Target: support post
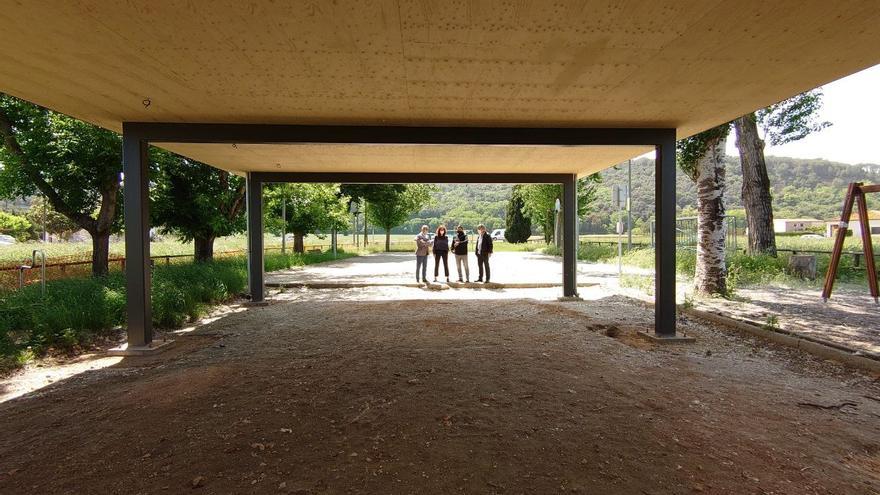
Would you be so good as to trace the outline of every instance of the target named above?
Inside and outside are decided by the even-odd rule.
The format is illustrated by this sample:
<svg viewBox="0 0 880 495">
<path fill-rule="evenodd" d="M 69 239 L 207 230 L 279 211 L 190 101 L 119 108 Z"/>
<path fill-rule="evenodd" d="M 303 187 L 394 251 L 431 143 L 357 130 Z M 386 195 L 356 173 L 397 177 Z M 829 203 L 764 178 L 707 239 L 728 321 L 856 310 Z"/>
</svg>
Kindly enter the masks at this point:
<svg viewBox="0 0 880 495">
<path fill-rule="evenodd" d="M 563 224 L 562 228 L 563 252 L 563 295 L 567 298 L 573 298 L 578 296 L 577 289 L 577 253 L 579 241 L 578 231 L 577 196 L 577 175 L 569 175 L 563 183 L 563 204 L 562 210 Z"/>
<path fill-rule="evenodd" d="M 150 346 L 152 339 L 151 292 L 150 243 L 149 230 L 148 161 L 148 144 L 141 136 L 123 131 L 124 210 L 126 262 L 125 266 L 127 297 L 126 301 L 128 349 Z"/>
<path fill-rule="evenodd" d="M 676 333 L 676 205 L 676 162 L 675 135 L 673 131 L 656 146 L 655 171 L 655 211 L 656 223 L 655 234 L 656 238 L 655 255 L 655 336 L 664 338 L 675 337 Z"/>
<path fill-rule="evenodd" d="M 262 303 L 264 299 L 264 257 L 263 234 L 262 201 L 262 181 L 252 173 L 247 173 L 246 180 L 247 222 L 248 256 L 248 280 L 251 303 Z"/>
</svg>

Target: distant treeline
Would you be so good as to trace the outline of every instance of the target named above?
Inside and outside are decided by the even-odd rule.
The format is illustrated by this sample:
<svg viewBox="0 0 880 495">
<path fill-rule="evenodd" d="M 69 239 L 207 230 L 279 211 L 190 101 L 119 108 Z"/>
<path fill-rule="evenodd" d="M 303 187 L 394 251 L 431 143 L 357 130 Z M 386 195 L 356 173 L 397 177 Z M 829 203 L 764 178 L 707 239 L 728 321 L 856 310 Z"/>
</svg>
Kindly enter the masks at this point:
<svg viewBox="0 0 880 495">
<path fill-rule="evenodd" d="M 880 164 L 851 165 L 819 159 L 803 159 L 768 156 L 766 160 L 773 194 L 775 218 L 814 217 L 820 219 L 833 219 L 839 215 L 847 185 L 852 182 L 880 183 Z M 511 191 L 511 184 L 443 184 L 436 195 L 434 205 L 423 209 L 394 231 L 398 233 L 414 233 L 423 224 L 435 226 L 441 223 L 452 225 L 460 223 L 470 229 L 483 222 L 489 229 L 503 228 L 506 207 Z M 615 219 L 610 203 L 610 189 L 613 184 L 626 184 L 626 163 L 601 172 L 602 181 L 597 201 L 583 221 L 581 228 L 583 233 L 612 233 Z M 633 161 L 633 176 L 632 207 L 635 228 L 647 230 L 646 223 L 654 217 L 654 179 L 653 160 L 643 158 Z M 727 187 L 725 198 L 729 213 L 742 217 L 741 190 L 742 181 L 739 158 L 735 156 L 727 156 Z M 679 172 L 677 202 L 680 216 L 695 215 L 696 195 L 695 184 Z M 874 209 L 880 209 L 880 201 L 876 205 L 868 204 Z"/>
</svg>

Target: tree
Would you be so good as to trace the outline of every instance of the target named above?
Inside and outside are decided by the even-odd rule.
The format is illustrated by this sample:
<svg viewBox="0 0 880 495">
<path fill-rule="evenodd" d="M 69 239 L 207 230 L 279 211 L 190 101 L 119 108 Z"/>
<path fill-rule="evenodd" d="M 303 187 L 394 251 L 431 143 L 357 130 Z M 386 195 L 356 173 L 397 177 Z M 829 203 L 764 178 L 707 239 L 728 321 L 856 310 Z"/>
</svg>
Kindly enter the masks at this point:
<svg viewBox="0 0 880 495">
<path fill-rule="evenodd" d="M 122 143 L 119 135 L 4 94 L 0 94 L 0 160 L 3 164 L 0 174 L 0 196 L 8 198 L 30 196 L 39 192 L 45 196 L 54 209 L 68 218 L 79 227 L 88 231 L 92 238 L 92 274 L 98 277 L 108 273 L 109 241 L 111 233 L 119 228 L 119 216 L 118 199 L 122 166 Z"/>
<path fill-rule="evenodd" d="M 779 145 L 798 140 L 829 126 L 830 122 L 820 122 L 815 119 L 822 104 L 822 90 L 813 90 L 801 94 L 735 120 L 736 142 L 739 152 L 743 176 L 742 189 L 742 200 L 745 208 L 748 231 L 749 250 L 753 253 L 763 253 L 776 256 L 776 248 L 773 218 L 772 198 L 764 153 L 765 141 L 760 138 L 758 130 L 759 124 L 763 129 L 764 135 L 771 145 Z"/>
<path fill-rule="evenodd" d="M 432 193 L 436 191 L 436 187 L 425 184 L 409 184 L 402 188 L 378 187 L 369 193 L 366 211 L 366 218 L 383 228 L 386 234 L 385 245 L 385 251 L 390 251 L 390 237 L 392 228 L 403 223 L 412 214 L 418 211 L 429 203 Z"/>
<path fill-rule="evenodd" d="M 505 238 L 508 242 L 515 243 L 522 243 L 527 241 L 531 235 L 531 221 L 529 217 L 525 216 L 523 212 L 524 202 L 521 196 L 520 191 L 521 186 L 517 185 L 514 189 L 510 199 L 509 199 L 505 221 Z"/>
<path fill-rule="evenodd" d="M 678 161 L 682 170 L 697 184 L 697 247 L 695 281 L 695 290 L 699 293 L 709 295 L 714 294 L 727 295 L 726 277 L 727 273 L 725 248 L 726 234 L 724 195 L 725 185 L 725 172 L 724 160 L 726 139 L 730 129 L 730 124 L 724 124 L 678 142 Z"/>
<path fill-rule="evenodd" d="M 537 220 L 542 228 L 546 242 L 550 243 L 554 239 L 555 205 L 557 199 L 562 200 L 562 184 L 528 184 L 521 186 L 519 190 L 524 203 L 523 213 L 533 220 Z M 597 185 L 601 180 L 597 173 L 577 180 L 578 218 L 586 215 L 592 207 L 596 194 Z"/>
<path fill-rule="evenodd" d="M 59 235 L 66 239 L 74 231 L 78 229 L 77 225 L 67 217 L 59 213 L 43 197 L 39 196 L 32 200 L 31 204 L 25 216 L 31 224 L 38 237 L 42 237 L 43 228 L 47 234 L 54 234 Z"/>
<path fill-rule="evenodd" d="M 368 209 L 369 202 L 390 194 L 402 194 L 405 190 L 407 185 L 401 184 L 341 184 L 339 190 L 339 195 L 348 197 L 349 208 L 352 202 L 364 205 L 364 210 Z M 368 243 L 368 228 L 369 220 L 365 213 L 363 224 L 363 238 L 365 247 Z"/>
<path fill-rule="evenodd" d="M 11 236 L 20 241 L 26 240 L 29 236 L 32 225 L 26 218 L 16 215 L 1 211 L 0 212 L 0 233 Z"/>
<path fill-rule="evenodd" d="M 339 195 L 339 187 L 335 184 L 286 183 L 273 186 L 266 191 L 266 212 L 268 216 L 265 222 L 268 230 L 278 235 L 283 230 L 294 234 L 294 252 L 300 253 L 304 252 L 304 237 L 308 234 L 340 227 L 346 224 L 348 212 L 344 198 Z M 286 219 L 281 219 L 282 205 L 286 201 Z"/>
<path fill-rule="evenodd" d="M 169 152 L 151 148 L 150 153 L 153 171 L 153 184 L 151 211 L 153 224 L 159 226 L 162 232 L 176 235 L 181 241 L 194 243 L 194 257 L 196 261 L 207 261 L 213 259 L 213 247 L 215 238 L 245 231 L 245 182 L 243 178 Z"/>
</svg>

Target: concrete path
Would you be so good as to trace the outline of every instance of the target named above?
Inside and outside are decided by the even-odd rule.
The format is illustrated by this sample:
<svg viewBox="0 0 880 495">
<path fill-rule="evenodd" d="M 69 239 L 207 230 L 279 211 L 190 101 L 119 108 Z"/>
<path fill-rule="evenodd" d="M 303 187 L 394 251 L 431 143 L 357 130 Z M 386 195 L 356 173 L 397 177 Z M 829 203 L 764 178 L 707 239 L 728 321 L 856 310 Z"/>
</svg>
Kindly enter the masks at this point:
<svg viewBox="0 0 880 495">
<path fill-rule="evenodd" d="M 267 286 L 302 284 L 357 287 L 366 285 L 373 286 L 408 286 L 415 283 L 415 256 L 410 253 L 381 253 L 271 273 L 266 276 Z M 535 288 L 540 287 L 562 287 L 562 267 L 561 258 L 530 252 L 496 252 L 490 258 L 491 281 L 509 287 Z M 609 265 L 580 263 L 578 283 L 586 285 L 615 282 L 617 277 L 616 267 Z M 478 276 L 475 256 L 469 254 L 470 280 L 475 281 Z M 456 281 L 458 277 L 454 264 L 454 257 L 450 258 L 450 280 Z M 429 257 L 428 280 L 433 280 L 434 259 Z M 441 263 L 439 280 L 446 282 Z M 635 272 L 633 268 L 626 272 Z"/>
</svg>

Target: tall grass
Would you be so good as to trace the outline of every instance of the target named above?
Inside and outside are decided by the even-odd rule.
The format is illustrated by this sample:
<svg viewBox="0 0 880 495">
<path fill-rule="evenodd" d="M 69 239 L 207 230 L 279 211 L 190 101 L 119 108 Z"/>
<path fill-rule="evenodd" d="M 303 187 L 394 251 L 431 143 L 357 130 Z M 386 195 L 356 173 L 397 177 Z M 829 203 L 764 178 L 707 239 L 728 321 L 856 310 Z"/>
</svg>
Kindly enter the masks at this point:
<svg viewBox="0 0 880 495">
<path fill-rule="evenodd" d="M 43 298 L 39 286 L 34 285 L 0 295 L 0 368 L 13 366 L 30 357 L 41 355 L 52 349 L 67 351 L 92 341 L 97 337 L 110 335 L 125 322 L 126 289 L 124 274 L 117 272 L 102 278 L 74 278 L 54 280 L 47 283 L 47 294 Z M 210 306 L 242 294 L 247 286 L 246 257 L 238 256 L 201 263 L 155 265 L 152 278 L 152 313 L 154 325 L 161 328 L 175 328 L 202 315 Z M 334 259 L 332 253 L 287 254 L 275 253 L 265 255 L 265 265 L 267 272 L 321 262 Z M 355 254 L 339 252 L 337 258 L 351 257 Z"/>
</svg>

